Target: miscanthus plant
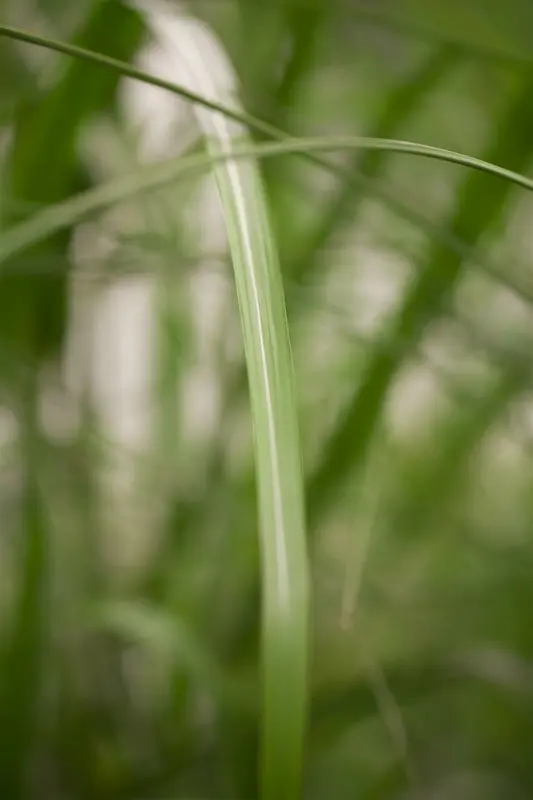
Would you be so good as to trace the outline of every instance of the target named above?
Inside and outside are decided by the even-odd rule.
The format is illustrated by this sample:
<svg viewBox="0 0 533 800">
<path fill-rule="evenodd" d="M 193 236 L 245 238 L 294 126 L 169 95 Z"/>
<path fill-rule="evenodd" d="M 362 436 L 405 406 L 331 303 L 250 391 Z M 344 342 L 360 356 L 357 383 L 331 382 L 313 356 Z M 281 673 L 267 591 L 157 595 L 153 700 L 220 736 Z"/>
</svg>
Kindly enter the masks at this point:
<svg viewBox="0 0 533 800">
<path fill-rule="evenodd" d="M 2 139 L 0 262 L 1 513 L 0 786 L 2 798 L 157 798 L 313 799 L 528 798 L 533 791 L 531 625 L 531 351 L 533 286 L 530 275 L 533 143 L 531 13 L 527 2 L 450 4 L 440 10 L 416 1 L 368 6 L 310 0 L 165 3 L 153 0 L 68 3 L 43 1 L 25 6 L 5 2 L 1 21 Z"/>
</svg>

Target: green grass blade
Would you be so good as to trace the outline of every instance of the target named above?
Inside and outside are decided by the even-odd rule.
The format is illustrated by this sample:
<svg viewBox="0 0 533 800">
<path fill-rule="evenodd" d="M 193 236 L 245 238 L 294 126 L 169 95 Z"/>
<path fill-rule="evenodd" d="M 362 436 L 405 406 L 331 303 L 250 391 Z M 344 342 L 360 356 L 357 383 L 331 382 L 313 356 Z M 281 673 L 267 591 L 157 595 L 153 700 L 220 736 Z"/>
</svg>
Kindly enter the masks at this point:
<svg viewBox="0 0 533 800">
<path fill-rule="evenodd" d="M 310 501 L 310 525 L 315 527 L 355 468 L 362 463 L 380 420 L 383 404 L 391 384 L 403 362 L 403 357 L 387 348 L 372 356 L 364 372 L 360 386 L 355 392 L 326 446 L 320 463 L 311 477 L 308 488 Z M 439 243 L 435 242 L 427 259 L 427 265 L 419 274 L 409 289 L 389 335 L 390 342 L 408 339 L 415 344 L 427 324 L 436 316 L 455 288 L 462 273 L 463 259 L 452 253 Z M 510 184 L 488 185 L 486 176 L 480 174 L 469 176 L 462 185 L 450 227 L 454 234 L 474 247 L 483 235 L 499 217 L 509 196 Z M 533 150 L 530 131 L 532 121 L 530 100 L 533 89 L 533 82 L 528 78 L 522 84 L 487 148 L 485 161 L 503 163 L 519 170 L 528 168 Z"/>
<path fill-rule="evenodd" d="M 286 133 L 246 112 L 238 110 L 206 98 L 182 86 L 146 73 L 114 58 L 70 44 L 53 40 L 8 26 L 0 25 L 0 35 L 52 49 L 70 56 L 93 62 L 114 70 L 125 76 L 171 92 L 205 108 L 222 114 L 245 125 L 250 129 L 277 141 L 284 141 L 287 137 Z M 359 191 L 368 193 L 378 198 L 394 213 L 424 231 L 452 253 L 464 259 L 472 256 L 467 243 L 451 232 L 443 230 L 378 186 L 375 182 L 360 175 L 353 179 L 353 185 Z M 342 178 L 345 178 L 345 170 L 313 152 L 303 151 L 299 154 L 317 168 Z"/>
<path fill-rule="evenodd" d="M 45 504 L 38 481 L 38 470 L 40 445 L 35 416 L 35 388 L 32 381 L 26 383 L 22 406 L 22 422 L 24 426 L 21 445 L 25 468 L 22 484 L 20 529 L 16 558 L 15 594 L 0 666 L 0 718 L 2 723 L 0 733 L 0 791 L 2 796 L 20 800 L 29 796 L 29 765 L 33 762 L 35 744 L 41 711 L 41 691 L 45 664 L 46 618 L 48 601 L 49 561 L 48 555 L 49 539 Z"/>
<path fill-rule="evenodd" d="M 308 626 L 308 583 L 302 470 L 294 387 L 294 380 L 281 276 L 259 173 L 254 163 L 240 164 L 230 157 L 238 140 L 247 137 L 246 130 L 229 124 L 226 118 L 201 110 L 198 114 L 198 122 L 206 138 L 207 149 L 214 155 L 223 154 L 230 158 L 213 166 L 224 215 L 233 263 L 249 379 L 259 500 L 263 603 L 262 681 L 263 691 L 261 761 L 261 792 L 264 800 L 295 800 L 300 794 L 307 696 Z M 219 68 L 232 77 L 232 70 L 216 40 L 203 29 L 183 25 L 177 18 L 151 3 L 146 12 L 147 22 L 160 46 L 176 59 L 192 85 L 204 95 L 217 99 L 227 93 L 206 65 L 215 50 Z"/>
<path fill-rule="evenodd" d="M 12 256 L 27 247 L 42 240 L 59 230 L 81 221 L 85 218 L 138 193 L 152 191 L 170 183 L 189 171 L 204 170 L 213 164 L 222 163 L 229 160 L 266 158 L 293 153 L 329 151 L 356 148 L 376 150 L 420 156 L 460 165 L 500 178 L 529 191 L 533 191 L 533 180 L 522 174 L 470 156 L 417 143 L 388 140 L 374 140 L 361 137 L 325 137 L 321 138 L 290 139 L 285 142 L 238 146 L 230 153 L 213 153 L 169 160 L 140 170 L 136 173 L 80 194 L 64 202 L 38 212 L 32 218 L 5 231 L 0 238 L 0 264 L 4 264 Z"/>
</svg>

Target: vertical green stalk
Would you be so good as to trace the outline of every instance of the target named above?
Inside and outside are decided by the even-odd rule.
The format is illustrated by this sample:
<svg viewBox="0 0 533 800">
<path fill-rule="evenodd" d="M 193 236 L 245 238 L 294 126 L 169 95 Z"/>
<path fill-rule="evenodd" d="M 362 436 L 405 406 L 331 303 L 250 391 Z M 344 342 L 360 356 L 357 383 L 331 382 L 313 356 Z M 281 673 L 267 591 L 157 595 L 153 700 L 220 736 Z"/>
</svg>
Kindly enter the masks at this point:
<svg viewBox="0 0 533 800">
<path fill-rule="evenodd" d="M 261 764 L 261 796 L 266 800 L 296 800 L 300 795 L 307 694 L 308 638 L 308 576 L 305 533 L 303 481 L 292 362 L 281 275 L 259 173 L 255 162 L 218 161 L 213 168 L 225 220 L 232 258 L 244 340 L 251 401 L 258 484 L 262 565 L 262 680 L 263 690 Z M 205 28 L 180 18 L 152 1 L 141 7 L 157 42 L 194 91 L 218 102 L 227 98 L 235 82 L 232 69 L 217 41 Z M 231 154 L 238 143 L 249 139 L 245 127 L 205 108 L 195 111 L 211 155 Z"/>
<path fill-rule="evenodd" d="M 48 555 L 49 535 L 45 506 L 38 480 L 41 445 L 37 413 L 37 382 L 32 374 L 24 383 L 19 397 L 21 459 L 24 465 L 20 500 L 19 543 L 17 541 L 15 590 L 6 638 L 0 662 L 0 796 L 18 800 L 29 797 L 31 769 L 42 711 L 41 696 L 47 634 L 47 605 L 49 582 L 49 559 Z"/>
</svg>

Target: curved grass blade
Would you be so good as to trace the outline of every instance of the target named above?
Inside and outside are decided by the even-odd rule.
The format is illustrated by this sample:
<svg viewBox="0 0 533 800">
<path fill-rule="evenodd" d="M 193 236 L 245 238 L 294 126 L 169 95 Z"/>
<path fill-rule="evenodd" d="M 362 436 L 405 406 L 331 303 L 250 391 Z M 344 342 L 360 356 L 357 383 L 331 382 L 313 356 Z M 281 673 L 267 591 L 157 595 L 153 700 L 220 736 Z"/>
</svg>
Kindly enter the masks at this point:
<svg viewBox="0 0 533 800">
<path fill-rule="evenodd" d="M 324 137 L 315 138 L 289 139 L 285 142 L 238 146 L 230 154 L 221 152 L 195 155 L 189 157 L 169 160 L 140 170 L 136 173 L 80 194 L 66 201 L 42 210 L 29 219 L 4 232 L 0 237 L 0 266 L 12 256 L 32 244 L 42 240 L 59 230 L 79 222 L 85 218 L 138 193 L 152 191 L 168 184 L 187 172 L 206 169 L 211 165 L 223 163 L 229 160 L 258 159 L 293 153 L 331 151 L 355 148 L 379 150 L 431 158 L 467 167 L 502 179 L 529 191 L 533 191 L 533 179 L 513 171 L 470 156 L 416 143 L 391 140 L 374 140 L 361 137 Z"/>
<path fill-rule="evenodd" d="M 69 56 L 92 62 L 116 71 L 125 76 L 176 94 L 193 103 L 224 115 L 233 120 L 242 123 L 252 130 L 276 141 L 284 141 L 287 137 L 286 132 L 279 130 L 274 126 L 244 111 L 234 109 L 228 106 L 206 98 L 182 86 L 146 73 L 117 59 L 74 45 L 57 41 L 8 26 L 0 25 L 0 36 L 8 37 L 57 51 Z M 394 213 L 425 232 L 451 252 L 463 259 L 476 257 L 467 243 L 459 237 L 435 224 L 397 199 L 371 180 L 360 175 L 352 178 L 354 188 L 377 198 Z M 344 169 L 312 152 L 302 151 L 300 155 L 316 167 L 344 179 L 345 175 Z"/>
<path fill-rule="evenodd" d="M 261 794 L 264 800 L 295 800 L 300 796 L 307 695 L 308 629 L 308 584 L 303 483 L 292 363 L 281 276 L 259 173 L 254 162 L 240 164 L 230 157 L 237 142 L 248 137 L 245 129 L 210 111 L 199 109 L 196 116 L 211 155 L 227 155 L 226 161 L 215 163 L 213 168 L 227 229 L 241 319 L 250 389 L 259 498 L 260 534 L 262 561 L 262 689 Z M 139 4 L 158 45 L 187 77 L 194 89 L 217 100 L 227 94 L 228 78 L 234 83 L 233 72 L 221 47 L 208 30 L 182 20 L 151 1 L 150 5 Z"/>
<path fill-rule="evenodd" d="M 343 486 L 363 462 L 378 426 L 385 400 L 392 382 L 403 362 L 403 358 L 388 347 L 372 356 L 364 372 L 360 386 L 355 392 L 326 446 L 320 463 L 308 483 L 310 524 L 314 529 Z M 414 346 L 428 323 L 438 315 L 443 305 L 451 296 L 462 274 L 463 260 L 435 241 L 427 260 L 427 265 L 414 280 L 392 325 L 388 340 L 392 343 L 408 339 Z M 467 242 L 473 248 L 502 212 L 510 193 L 510 184 L 487 185 L 486 175 L 478 174 L 468 177 L 462 185 L 450 226 L 454 234 Z M 485 160 L 490 162 L 505 163 L 518 170 L 529 167 L 533 149 L 530 132 L 533 121 L 530 101 L 533 90 L 533 80 L 529 77 L 523 82 L 487 148 Z"/>
</svg>

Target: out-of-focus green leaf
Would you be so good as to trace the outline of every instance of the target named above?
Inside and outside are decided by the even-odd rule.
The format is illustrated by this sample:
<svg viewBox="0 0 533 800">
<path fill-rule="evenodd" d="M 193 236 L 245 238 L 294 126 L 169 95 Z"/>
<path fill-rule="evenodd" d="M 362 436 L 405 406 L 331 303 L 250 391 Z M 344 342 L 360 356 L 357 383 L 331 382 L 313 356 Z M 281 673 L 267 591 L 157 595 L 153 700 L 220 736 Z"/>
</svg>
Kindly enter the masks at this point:
<svg viewBox="0 0 533 800">
<path fill-rule="evenodd" d="M 332 688 L 325 688 L 315 691 L 311 713 L 311 746 L 322 747 L 326 741 L 330 742 L 343 733 L 350 726 L 355 726 L 368 718 L 380 716 L 374 692 L 364 677 L 364 675 L 346 685 L 335 684 Z M 452 688 L 457 677 L 449 667 L 435 663 L 416 667 L 392 668 L 386 671 L 387 683 L 396 703 L 401 707 L 406 707 L 433 693 Z"/>
<path fill-rule="evenodd" d="M 362 154 L 353 153 L 346 168 L 346 173 L 318 223 L 307 233 L 300 252 L 287 267 L 287 278 L 297 286 L 303 281 L 311 279 L 321 261 L 324 248 L 335 232 L 350 220 L 354 225 L 365 194 L 355 182 L 361 174 L 367 179 L 377 179 L 383 171 L 387 161 L 387 153 L 369 152 Z M 430 56 L 408 79 L 392 88 L 384 98 L 382 109 L 369 135 L 378 138 L 394 138 L 403 125 L 416 111 L 426 96 L 436 89 L 442 80 L 458 64 L 457 56 L 451 48 L 443 48 Z"/>
<path fill-rule="evenodd" d="M 527 42 L 528 28 L 524 27 L 521 33 L 511 41 L 495 43 L 492 37 L 476 36 L 464 26 L 458 24 L 455 10 L 457 6 L 443 6 L 442 10 L 448 17 L 448 25 L 435 24 L 435 19 L 431 20 L 432 14 L 427 12 L 427 7 L 424 8 L 424 14 L 420 14 L 420 7 L 413 13 L 405 13 L 378 8 L 373 4 L 357 2 L 352 7 L 354 17 L 358 22 L 366 23 L 379 31 L 391 31 L 401 35 L 434 43 L 447 44 L 463 54 L 468 59 L 478 60 L 518 69 L 531 66 L 533 59 L 530 47 L 519 41 L 524 33 Z M 528 0 L 518 0 L 522 5 L 525 20 L 528 12 Z M 517 32 L 521 24 L 515 16 L 515 22 L 510 22 Z M 505 14 L 508 19 L 513 15 L 506 6 Z"/>
<path fill-rule="evenodd" d="M 275 91 L 276 119 L 277 126 L 284 129 L 283 119 L 297 98 L 297 94 L 303 82 L 307 79 L 312 68 L 317 45 L 317 40 L 326 27 L 334 5 L 322 0 L 289 0 L 286 11 L 290 41 L 290 53 Z M 282 114 L 281 120 L 278 114 Z"/>
<path fill-rule="evenodd" d="M 494 423 L 498 420 L 524 384 L 524 369 L 516 370 L 510 365 L 509 369 L 481 399 L 470 403 L 470 408 L 458 408 L 456 415 L 451 415 L 441 436 L 441 445 L 431 458 L 426 455 L 422 467 L 404 488 L 400 502 L 400 507 L 395 510 L 395 524 L 405 536 L 431 535 L 434 521 L 441 519 L 453 502 L 454 490 L 461 486 L 469 460 L 480 441 Z"/>
<path fill-rule="evenodd" d="M 49 548 L 50 544 L 46 504 L 39 483 L 40 445 L 35 416 L 35 394 L 32 382 L 26 385 L 23 416 L 25 429 L 22 440 L 25 464 L 20 505 L 20 519 L 17 532 L 14 585 L 15 594 L 0 664 L 0 793 L 15 800 L 22 800 L 30 795 L 30 781 L 34 778 L 33 771 L 36 737 L 38 733 L 42 699 L 43 675 L 46 662 L 47 624 L 50 572 Z"/>
<path fill-rule="evenodd" d="M 240 53 L 236 59 L 243 86 L 244 106 L 254 114 L 263 117 L 266 109 L 271 108 L 271 100 L 276 88 L 276 69 L 283 58 L 286 30 L 285 20 L 286 8 L 286 0 L 274 0 L 270 3 L 266 4 L 252 0 L 238 0 L 239 24 L 242 32 Z"/>
<path fill-rule="evenodd" d="M 427 4 L 422 0 L 402 0 L 404 18 L 424 23 L 448 35 L 456 36 L 459 31 L 462 40 L 473 45 L 493 47 L 508 52 L 531 56 L 531 47 L 533 43 L 533 10 L 528 0 L 512 0 L 504 6 L 497 0 L 471 0 L 466 4 L 461 3 L 450 5 L 446 3 L 437 3 Z"/>
<path fill-rule="evenodd" d="M 20 206 L 55 203 L 69 196 L 84 181 L 76 150 L 80 127 L 112 103 L 118 80 L 116 73 L 75 60 L 60 67 L 58 75 L 50 87 L 38 93 L 17 112 L 8 160 L 9 166 L 5 190 L 7 194 L 3 223 L 4 228 L 21 219 Z M 0 278 L 0 294 L 2 304 L 0 335 L 22 355 L 34 358 L 54 354 L 60 346 L 66 321 L 66 272 L 68 268 L 67 249 L 70 233 L 66 231 L 42 245 L 25 251 Z M 139 45 L 142 28 L 139 18 L 116 0 L 99 1 L 94 3 L 76 39 L 79 44 L 128 60 Z M 44 260 L 53 260 L 59 266 L 55 277 L 18 275 L 27 266 Z"/>
<path fill-rule="evenodd" d="M 326 445 L 320 462 L 308 484 L 309 511 L 311 527 L 315 528 L 340 491 L 363 461 L 376 431 L 391 384 L 403 362 L 403 356 L 385 348 L 370 358 L 359 384 Z M 412 282 L 387 336 L 390 342 L 408 340 L 415 344 L 428 324 L 439 314 L 442 306 L 452 294 L 462 274 L 463 259 L 451 252 L 440 243 L 434 243 L 425 259 L 425 265 Z M 463 182 L 450 223 L 450 229 L 454 234 L 474 247 L 502 214 L 510 194 L 510 184 L 495 185 L 482 175 L 470 175 Z M 483 157 L 489 162 L 503 164 L 520 172 L 528 168 L 533 152 L 532 140 L 529 133 L 533 122 L 530 100 L 533 84 L 529 75 L 520 84 L 504 118 L 499 121 Z"/>
<path fill-rule="evenodd" d="M 13 115 L 21 103 L 28 98 L 34 87 L 34 78 L 19 55 L 12 43 L 6 42 L 0 50 L 0 125 L 9 124 Z"/>
<path fill-rule="evenodd" d="M 148 589 L 114 569 L 89 574 L 98 555 L 78 547 L 78 535 L 126 548 L 139 534 L 134 518 L 127 543 L 111 541 L 100 486 L 108 481 L 104 468 L 121 466 L 85 441 L 45 444 L 37 460 L 30 444 L 13 464 L 13 435 L 0 393 L 0 514 L 4 528 L 41 529 L 45 546 L 53 539 L 53 575 L 48 556 L 4 565 L 5 595 L 17 584 L 17 597 L 0 644 L 8 687 L 0 690 L 4 715 L 22 712 L 13 726 L 4 719 L 1 794 L 26 799 L 132 800 L 143 797 L 227 797 L 246 800 L 259 796 L 256 764 L 260 750 L 259 565 L 252 463 L 245 462 L 249 419 L 238 403 L 222 419 L 213 441 L 204 442 L 208 479 L 193 497 L 186 494 L 189 478 L 173 465 L 184 462 L 175 399 L 170 397 L 160 429 L 154 426 L 147 454 L 116 446 L 153 479 L 142 484 L 151 536 L 173 542 L 153 555 Z M 366 347 L 370 363 L 388 352 L 401 378 L 413 355 L 431 358 L 427 372 L 438 371 L 447 396 L 437 410 L 439 427 L 430 411 L 411 440 L 394 439 L 385 449 L 384 468 L 371 471 L 383 514 L 368 564 L 358 633 L 371 639 L 406 728 L 407 747 L 397 747 L 381 703 L 362 672 L 359 647 L 366 643 L 338 627 L 339 580 L 366 519 L 364 511 L 325 526 L 315 555 L 317 656 L 312 673 L 313 701 L 308 736 L 305 796 L 310 800 L 389 800 L 439 794 L 463 800 L 518 800 L 532 795 L 530 761 L 532 636 L 527 611 L 531 606 L 531 511 L 525 473 L 532 471 L 526 447 L 531 398 L 527 393 L 527 359 L 497 341 L 506 332 L 504 311 L 493 336 L 460 318 L 460 370 L 446 348 L 446 368 L 434 351 L 447 344 L 448 317 L 457 317 L 451 290 L 440 306 L 436 301 L 428 318 L 441 320 L 422 337 L 423 319 L 389 335 L 366 335 L 355 304 L 332 337 L 354 336 L 354 365 L 335 365 L 347 338 L 333 357 L 327 389 L 333 404 L 359 375 Z M 297 127 L 300 100 L 311 100 L 328 129 L 337 89 L 320 105 L 329 79 L 362 88 L 352 113 L 366 119 L 365 93 L 379 91 L 381 76 L 420 51 L 419 42 L 377 25 L 361 27 L 361 17 L 351 2 L 324 3 L 317 23 L 315 0 L 247 0 L 251 22 L 243 38 L 236 4 L 194 0 L 179 5 L 194 16 L 209 7 L 234 29 L 227 41 L 243 39 L 241 73 L 247 82 L 249 106 L 280 127 Z M 486 258 L 486 272 L 505 272 L 500 282 L 527 288 L 527 267 L 518 280 L 520 260 L 527 265 L 527 197 L 502 213 L 487 208 L 501 196 L 499 180 L 484 180 L 478 193 L 446 184 L 435 193 L 466 220 L 449 212 L 450 231 L 409 209 L 374 182 L 388 156 L 359 154 L 352 159 L 367 179 L 353 169 L 350 205 L 338 226 L 357 220 L 358 201 L 367 192 L 433 240 L 429 256 L 440 265 L 436 294 L 456 260 L 470 269 Z M 3 203 L 16 225 L 0 237 L 6 276 L 21 270 L 36 291 L 33 273 L 63 273 L 63 242 L 40 257 L 32 245 L 75 223 L 155 185 L 160 177 L 176 182 L 192 164 L 156 164 L 82 196 L 73 194 L 84 180 L 75 151 L 70 178 L 56 198 L 37 202 Z M 440 46 L 449 40 L 459 56 L 490 59 L 485 91 L 503 97 L 531 58 L 515 51 L 509 32 L 516 28 L 526 40 L 528 28 L 515 10 L 523 0 L 496 9 L 487 1 L 487 19 L 472 20 L 483 4 L 454 1 L 410 15 L 421 36 L 445 15 L 448 23 L 425 40 Z M 128 247 L 118 247 L 122 267 L 131 259 L 147 280 L 160 252 L 159 224 L 167 212 L 209 229 L 212 221 L 170 193 L 169 209 L 142 220 L 148 230 L 133 232 Z M 19 22 L 60 35 L 83 17 L 92 0 L 69 7 L 59 0 L 25 3 Z M 0 337 L 2 388 L 21 385 L 41 367 L 36 348 Z M 473 102 L 452 65 L 445 92 L 438 91 L 439 114 L 456 118 L 475 153 L 477 142 L 459 105 Z M 173 308 L 169 308 L 167 344 L 154 393 L 158 403 L 176 383 L 179 347 Z M 314 326 L 339 323 L 335 304 L 303 287 L 290 302 Z M 307 163 L 330 170 L 344 189 L 350 157 L 331 164 L 308 145 Z M 111 61 L 107 67 L 181 94 L 201 107 L 203 99 Z M 455 672 L 439 665 L 437 653 L 455 652 L 460 644 L 469 654 Z M 32 469 L 38 474 L 37 514 L 31 515 L 31 492 L 20 502 L 19 479 L 31 486 Z M 103 610 L 97 631 L 77 622 L 85 603 Z M 233 350 L 220 338 L 222 380 L 232 382 Z M 28 96 L 14 77 L 8 105 L 10 117 Z M 290 714 L 295 697 L 280 670 L 278 696 Z M 411 256 L 387 235 L 387 257 L 405 263 Z M 530 173 L 525 144 L 523 161 L 495 148 L 492 153 Z M 264 137 L 288 138 L 259 120 L 248 120 Z M 110 265 L 92 264 L 76 282 L 100 277 Z M 352 461 L 347 457 L 330 497 L 349 480 Z M 315 358 L 315 341 L 302 338 L 300 358 Z M 270 161 L 282 184 L 289 158 Z M 86 64 L 94 54 L 78 53 L 98 82 L 104 68 Z M 95 422 L 86 418 L 84 431 L 93 443 L 99 435 Z M 497 515 L 480 507 L 488 486 Z M 426 112 L 415 103 L 409 123 L 416 127 Z M 419 786 L 406 776 L 407 759 L 422 778 Z M 294 252 L 284 249 L 283 227 L 277 247 L 290 265 Z M 503 68 L 497 90 L 490 81 L 497 60 Z M 309 384 L 302 380 L 299 395 L 306 414 Z M 295 221 L 281 205 L 278 213 L 287 230 Z M 107 272 L 108 286 L 132 273 Z M 373 4 L 370 13 L 392 15 L 384 3 Z M 481 241 L 479 216 L 488 222 L 489 236 Z M 487 428 L 491 463 L 482 462 Z M 441 402 L 442 384 L 431 381 L 430 389 Z M 181 286 L 183 260 L 172 256 Z M 87 133 L 90 113 L 79 122 L 79 133 Z M 168 475 L 175 477 L 176 495 L 170 497 Z M 353 30 L 362 46 L 354 59 Z M 33 8 L 51 12 L 34 21 Z M 511 427 L 515 411 L 521 411 L 520 426 Z M 233 336 L 239 327 L 235 318 L 227 327 Z M 69 62 L 58 61 L 64 81 Z M 372 251 L 363 276 L 373 272 Z M 60 81 L 48 73 L 50 92 Z M 475 207 L 468 222 L 466 196 Z M 471 360 L 482 376 L 467 373 Z M 326 64 L 315 44 L 324 42 Z M 334 267 L 323 252 L 322 268 Z M 206 164 L 195 163 L 201 180 Z M 325 422 L 317 408 L 317 427 Z"/>
</svg>

